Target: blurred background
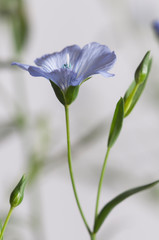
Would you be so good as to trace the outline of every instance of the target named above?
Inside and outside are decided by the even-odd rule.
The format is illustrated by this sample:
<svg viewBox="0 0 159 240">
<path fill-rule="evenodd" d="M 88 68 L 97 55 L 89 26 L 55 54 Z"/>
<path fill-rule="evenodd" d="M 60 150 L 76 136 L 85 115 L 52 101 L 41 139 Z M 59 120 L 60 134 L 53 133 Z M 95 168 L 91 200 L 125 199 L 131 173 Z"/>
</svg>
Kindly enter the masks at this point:
<svg viewBox="0 0 159 240">
<path fill-rule="evenodd" d="M 77 44 L 82 47 L 89 42 L 96 41 L 107 46 L 117 54 L 117 61 L 111 72 L 115 73 L 115 77 L 106 79 L 98 75 L 94 77 L 81 86 L 77 100 L 70 106 L 71 136 L 74 174 L 80 200 L 89 223 L 92 227 L 93 222 L 96 194 L 101 169 L 106 150 L 108 133 L 116 102 L 125 92 L 133 79 L 135 70 L 147 51 L 150 50 L 153 57 L 153 65 L 145 91 L 130 116 L 125 119 L 123 128 L 119 138 L 112 150 L 109 158 L 101 196 L 100 207 L 119 193 L 133 187 L 151 182 L 159 178 L 159 148 L 158 144 L 159 126 L 159 84 L 158 80 L 159 72 L 159 42 L 152 28 L 152 21 L 159 19 L 159 2 L 155 0 L 83 0 L 79 1 L 67 0 L 50 1 L 34 0 L 0 0 L 0 164 L 0 217 L 3 221 L 9 209 L 8 201 L 10 193 L 24 172 L 31 173 L 32 177 L 27 189 L 23 203 L 14 212 L 5 234 L 5 239 L 27 239 L 31 240 L 54 239 L 68 239 L 85 240 L 89 238 L 76 205 L 69 176 L 67 162 L 66 149 L 65 119 L 63 106 L 57 100 L 49 82 L 43 78 L 33 78 L 28 73 L 10 65 L 13 60 L 28 64 L 33 64 L 34 59 L 44 54 L 62 50 L 67 45 Z M 105 240 L 142 239 L 147 240 L 151 239 L 158 240 L 159 204 L 159 190 L 156 186 L 154 189 L 136 195 L 119 205 L 110 215 L 98 234 L 97 239 Z"/>
</svg>

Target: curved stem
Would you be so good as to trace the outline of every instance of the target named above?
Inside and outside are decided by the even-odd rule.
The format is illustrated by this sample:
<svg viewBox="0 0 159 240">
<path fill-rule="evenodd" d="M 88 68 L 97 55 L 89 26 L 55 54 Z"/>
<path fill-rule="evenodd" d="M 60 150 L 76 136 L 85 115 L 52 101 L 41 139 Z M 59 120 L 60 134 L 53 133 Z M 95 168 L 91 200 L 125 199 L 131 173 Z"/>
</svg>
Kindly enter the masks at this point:
<svg viewBox="0 0 159 240">
<path fill-rule="evenodd" d="M 65 109 L 66 124 L 67 140 L 67 145 L 68 157 L 68 161 L 69 169 L 71 180 L 72 185 L 74 194 L 78 208 L 80 212 L 82 218 L 87 229 L 90 235 L 91 233 L 91 231 L 89 227 L 85 217 L 82 210 L 78 197 L 75 185 L 73 173 L 72 167 L 71 156 L 71 152 L 70 135 L 69 118 L 69 108 L 66 104 Z"/>
<path fill-rule="evenodd" d="M 1 231 L 0 232 L 0 240 L 2 239 L 3 235 L 9 220 L 11 215 L 14 208 L 12 206 L 9 211 L 3 226 Z"/>
<path fill-rule="evenodd" d="M 109 154 L 110 148 L 108 148 L 106 154 L 103 165 L 100 178 L 99 182 L 97 195 L 96 202 L 95 215 L 95 219 L 96 219 L 98 212 L 99 202 L 101 190 L 102 185 L 105 172 L 107 161 Z"/>
</svg>

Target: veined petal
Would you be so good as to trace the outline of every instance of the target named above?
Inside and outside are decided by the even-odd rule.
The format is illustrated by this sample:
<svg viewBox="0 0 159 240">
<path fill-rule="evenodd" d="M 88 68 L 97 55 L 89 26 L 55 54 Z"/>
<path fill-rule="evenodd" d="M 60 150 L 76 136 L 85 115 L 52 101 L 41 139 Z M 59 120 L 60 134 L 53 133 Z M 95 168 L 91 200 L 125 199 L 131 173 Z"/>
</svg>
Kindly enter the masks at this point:
<svg viewBox="0 0 159 240">
<path fill-rule="evenodd" d="M 50 72 L 51 72 L 57 69 L 63 68 L 64 64 L 68 63 L 67 62 L 67 55 L 69 55 L 70 63 L 70 68 L 72 69 L 74 66 L 82 50 L 81 49 L 78 45 L 73 45 L 65 48 L 60 52 L 56 52 L 52 54 L 48 54 L 41 57 L 42 58 L 38 58 L 35 60 L 35 64 L 43 68 L 45 71 Z"/>
<path fill-rule="evenodd" d="M 37 77 L 41 76 L 46 78 L 49 79 L 50 78 L 50 74 L 42 69 L 42 68 L 34 66 L 29 66 L 28 71 L 30 74 L 31 75 Z"/>
<path fill-rule="evenodd" d="M 28 71 L 29 65 L 25 64 L 18 63 L 16 62 L 12 62 L 11 66 L 12 65 L 15 65 L 27 71 Z"/>
<path fill-rule="evenodd" d="M 113 75 L 107 72 L 113 65 L 115 63 L 116 57 L 115 53 L 110 51 L 110 50 L 107 46 L 103 45 L 98 44 L 100 43 L 93 42 L 92 43 L 85 45 L 75 66 L 73 70 L 77 73 L 77 78 L 80 79 L 80 83 L 81 82 L 88 77 L 94 74 L 98 74 L 99 73 L 107 77 L 112 76 L 114 76 Z"/>
<path fill-rule="evenodd" d="M 25 65 L 27 64 L 22 64 L 15 62 L 13 62 L 12 65 L 15 65 L 29 72 L 30 74 L 31 75 L 37 77 L 41 76 L 46 78 L 49 79 L 49 77 L 50 77 L 48 73 L 44 71 L 40 68 L 35 66 Z"/>
</svg>

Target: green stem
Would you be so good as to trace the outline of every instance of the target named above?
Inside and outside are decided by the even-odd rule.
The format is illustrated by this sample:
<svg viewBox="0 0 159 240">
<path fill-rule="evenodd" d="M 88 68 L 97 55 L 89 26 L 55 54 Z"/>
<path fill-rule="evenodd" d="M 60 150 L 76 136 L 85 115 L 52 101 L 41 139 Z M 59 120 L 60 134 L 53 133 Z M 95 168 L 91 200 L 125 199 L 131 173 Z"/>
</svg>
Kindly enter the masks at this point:
<svg viewBox="0 0 159 240">
<path fill-rule="evenodd" d="M 96 240 L 96 235 L 94 234 L 91 235 L 91 240 Z"/>
<path fill-rule="evenodd" d="M 67 145 L 68 157 L 68 161 L 70 176 L 73 189 L 74 193 L 74 194 L 78 208 L 80 212 L 81 216 L 88 231 L 91 236 L 91 231 L 89 227 L 85 217 L 82 210 L 78 197 L 75 185 L 73 173 L 72 167 L 71 156 L 71 152 L 70 135 L 69 118 L 69 108 L 66 104 L 65 109 L 66 124 L 67 140 Z"/>
<path fill-rule="evenodd" d="M 106 154 L 103 165 L 100 178 L 99 182 L 97 196 L 96 201 L 95 216 L 95 220 L 98 214 L 99 202 L 101 190 L 102 185 L 105 172 L 107 161 L 109 155 L 110 149 L 111 148 L 108 148 Z"/>
<path fill-rule="evenodd" d="M 3 235 L 9 220 L 11 215 L 14 208 L 12 206 L 9 211 L 3 226 L 1 231 L 0 232 L 0 240 L 2 239 Z"/>
</svg>

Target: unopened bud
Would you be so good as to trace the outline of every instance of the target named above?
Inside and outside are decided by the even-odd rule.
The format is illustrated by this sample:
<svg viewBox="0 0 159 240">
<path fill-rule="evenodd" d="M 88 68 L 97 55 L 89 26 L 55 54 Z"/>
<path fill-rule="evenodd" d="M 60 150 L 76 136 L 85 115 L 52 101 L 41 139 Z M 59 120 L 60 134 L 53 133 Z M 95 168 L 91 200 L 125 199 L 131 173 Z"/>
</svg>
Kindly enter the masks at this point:
<svg viewBox="0 0 159 240">
<path fill-rule="evenodd" d="M 13 208 L 18 206 L 22 201 L 24 196 L 24 192 L 27 181 L 27 178 L 24 174 L 21 179 L 15 188 L 12 192 L 10 196 L 10 204 L 12 208 L 13 206 Z"/>
<path fill-rule="evenodd" d="M 140 84 L 144 82 L 147 77 L 148 76 L 150 67 L 152 60 L 150 57 L 150 51 L 148 51 L 141 62 L 137 69 L 135 73 L 135 78 L 136 84 Z"/>
</svg>

